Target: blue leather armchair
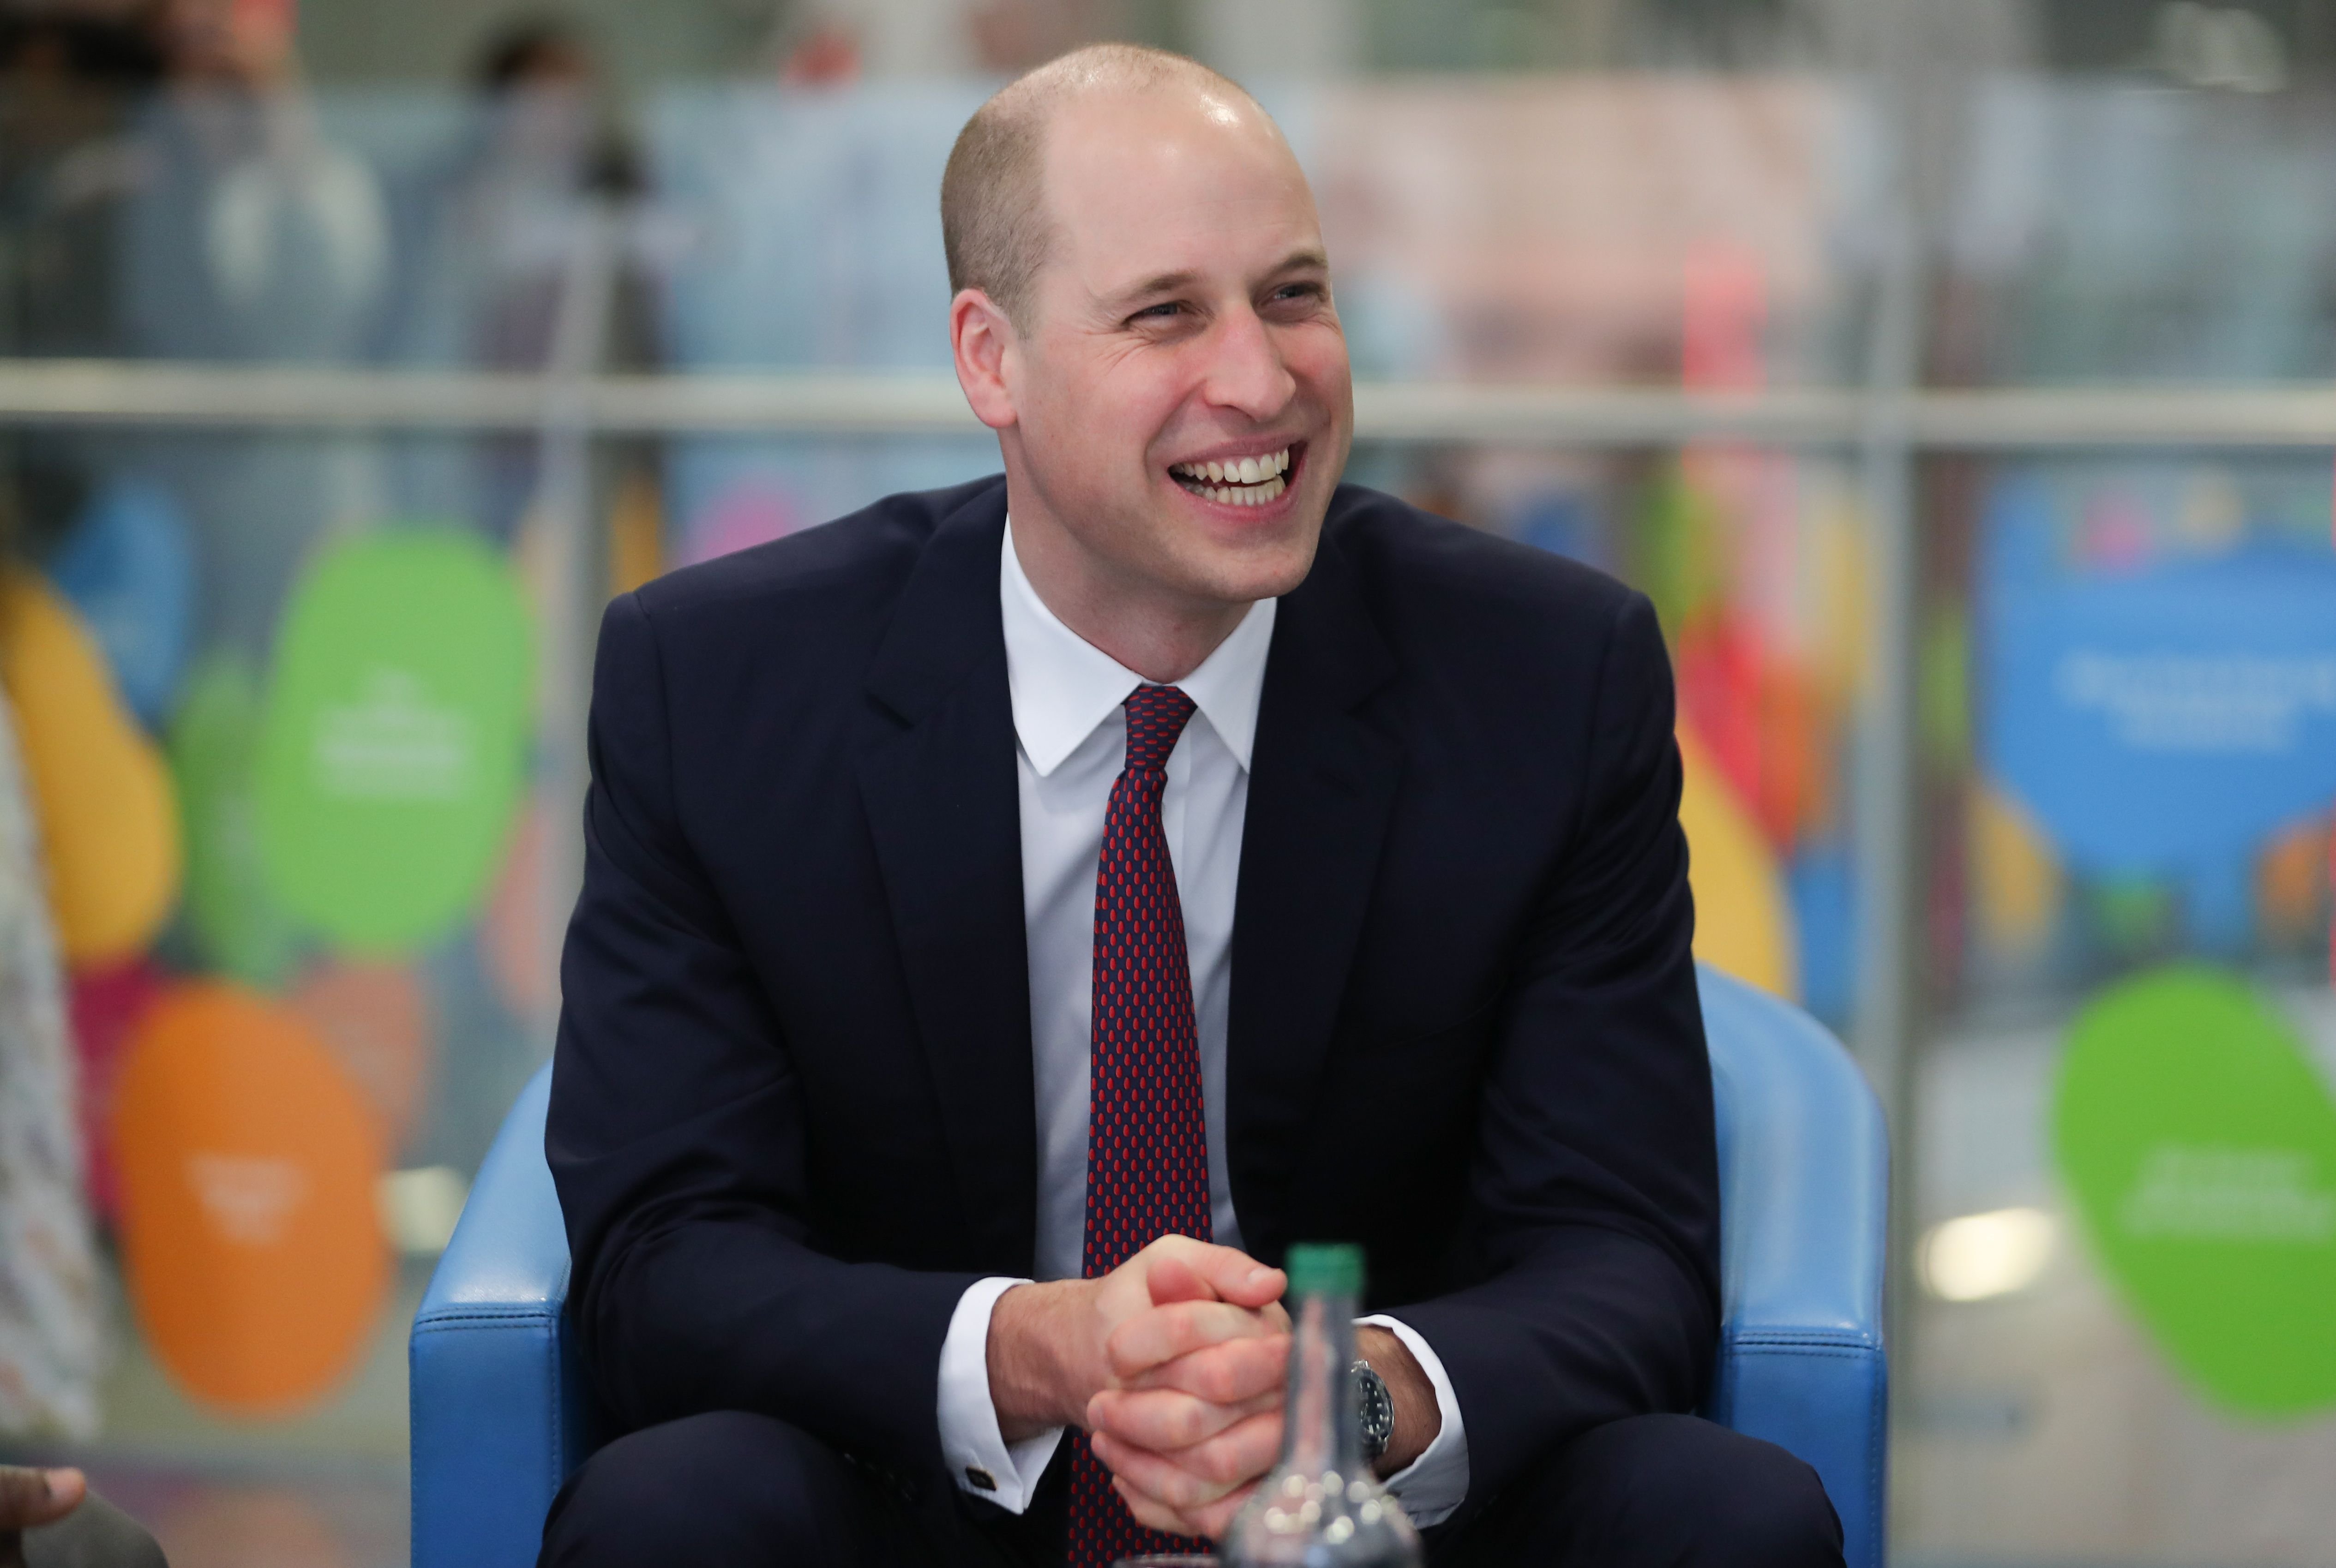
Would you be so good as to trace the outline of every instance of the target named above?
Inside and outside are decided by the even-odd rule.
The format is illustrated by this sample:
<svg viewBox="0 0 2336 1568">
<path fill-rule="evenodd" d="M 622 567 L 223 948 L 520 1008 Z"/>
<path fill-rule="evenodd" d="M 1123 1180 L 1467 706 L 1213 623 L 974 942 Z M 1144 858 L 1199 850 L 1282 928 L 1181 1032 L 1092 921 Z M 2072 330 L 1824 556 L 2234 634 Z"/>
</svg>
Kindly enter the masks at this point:
<svg viewBox="0 0 2336 1568">
<path fill-rule="evenodd" d="M 1850 1568 L 1879 1568 L 1883 1553 L 1886 1375 L 1881 1311 L 1888 1177 L 1885 1134 L 1877 1105 L 1842 1047 L 1806 1014 L 1708 969 L 1700 979 L 1717 1097 L 1724 1229 L 1724 1341 L 1708 1414 L 1729 1427 L 1781 1444 L 1817 1469 L 1844 1523 Z M 564 1228 L 542 1149 L 549 1068 L 524 1089 L 480 1171 L 468 1205 L 418 1312 L 410 1340 L 414 1568 L 522 1568 L 535 1562 L 545 1511 L 561 1482 L 595 1446 L 595 1418 L 563 1311 L 569 1271 Z"/>
</svg>

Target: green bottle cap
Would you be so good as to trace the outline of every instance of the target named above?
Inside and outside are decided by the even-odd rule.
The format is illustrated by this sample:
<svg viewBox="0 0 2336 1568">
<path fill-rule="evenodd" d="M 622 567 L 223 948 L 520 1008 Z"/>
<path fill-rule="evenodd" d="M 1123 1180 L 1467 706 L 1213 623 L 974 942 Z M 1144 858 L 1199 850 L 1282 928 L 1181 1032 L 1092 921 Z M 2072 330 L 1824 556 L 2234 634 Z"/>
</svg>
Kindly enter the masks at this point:
<svg viewBox="0 0 2336 1568">
<path fill-rule="evenodd" d="M 1358 1245 L 1351 1244 L 1300 1244 L 1290 1247 L 1285 1263 L 1290 1292 L 1294 1295 L 1313 1294 L 1361 1295 L 1364 1279 L 1364 1250 Z"/>
</svg>

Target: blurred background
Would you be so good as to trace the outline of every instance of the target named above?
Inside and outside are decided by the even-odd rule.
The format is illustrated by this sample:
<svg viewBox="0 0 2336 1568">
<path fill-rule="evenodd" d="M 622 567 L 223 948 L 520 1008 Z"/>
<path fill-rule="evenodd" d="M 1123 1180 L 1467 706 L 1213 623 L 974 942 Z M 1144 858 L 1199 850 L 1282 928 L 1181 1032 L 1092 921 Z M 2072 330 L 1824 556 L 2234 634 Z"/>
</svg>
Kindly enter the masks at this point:
<svg viewBox="0 0 2336 1568">
<path fill-rule="evenodd" d="M 550 1048 L 559 926 L 574 887 L 589 648 L 601 603 L 653 575 L 996 466 L 948 371 L 937 179 L 955 130 L 1003 77 L 1084 40 L 1131 37 L 1192 53 L 1250 85 L 1283 123 L 1318 190 L 1359 377 L 1356 479 L 1631 580 L 1658 604 L 1676 662 L 1703 956 L 1806 1005 L 1849 1040 L 1891 1113 L 1898 1157 L 1893 1550 L 1906 1564 L 2336 1564 L 2336 1000 L 2330 992 L 2336 656 L 2336 0 L 0 0 L 0 1457 L 74 1459 L 157 1531 L 175 1563 L 388 1568 L 405 1561 L 405 1326 L 502 1110 Z"/>
</svg>

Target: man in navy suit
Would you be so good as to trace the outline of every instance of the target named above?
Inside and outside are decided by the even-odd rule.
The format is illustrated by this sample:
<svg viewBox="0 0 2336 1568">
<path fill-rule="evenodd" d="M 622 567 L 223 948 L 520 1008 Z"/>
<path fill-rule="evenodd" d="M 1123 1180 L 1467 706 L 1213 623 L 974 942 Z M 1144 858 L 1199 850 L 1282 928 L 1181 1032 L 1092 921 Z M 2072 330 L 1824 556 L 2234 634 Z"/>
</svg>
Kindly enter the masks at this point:
<svg viewBox="0 0 2336 1568">
<path fill-rule="evenodd" d="M 1175 55 L 1110 46 L 1066 56 L 993 98 L 959 137 L 942 191 L 959 379 L 1001 446 L 1005 477 L 885 501 L 827 527 L 658 580 L 608 608 L 595 673 L 586 884 L 570 930 L 547 1146 L 573 1244 L 575 1321 L 617 1438 L 572 1477 L 546 1527 L 547 1563 L 1100 1563 L 1175 1536 L 1217 1536 L 1278 1453 L 1288 1327 L 1275 1262 L 1294 1240 L 1358 1240 L 1371 1272 L 1358 1341 L 1373 1459 L 1445 1563 L 1837 1563 L 1840 1531 L 1815 1474 L 1783 1451 L 1694 1418 L 1718 1339 L 1717 1173 L 1666 657 L 1648 602 L 1600 575 L 1338 483 L 1352 434 L 1350 374 L 1310 193 L 1277 129 L 1237 86 Z"/>
</svg>

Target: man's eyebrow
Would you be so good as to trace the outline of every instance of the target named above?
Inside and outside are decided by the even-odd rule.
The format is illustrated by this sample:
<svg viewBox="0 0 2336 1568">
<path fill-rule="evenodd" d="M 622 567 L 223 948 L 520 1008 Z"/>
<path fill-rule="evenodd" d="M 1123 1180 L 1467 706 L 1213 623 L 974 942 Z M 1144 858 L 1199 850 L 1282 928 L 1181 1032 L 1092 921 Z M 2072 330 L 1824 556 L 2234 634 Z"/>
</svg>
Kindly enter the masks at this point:
<svg viewBox="0 0 2336 1568">
<path fill-rule="evenodd" d="M 1268 276 L 1278 276 L 1294 271 L 1309 270 L 1328 271 L 1328 257 L 1320 249 L 1304 248 L 1292 252 Z"/>
<path fill-rule="evenodd" d="M 1114 294 L 1106 303 L 1116 308 L 1150 296 L 1175 292 L 1199 282 L 1202 274 L 1187 269 L 1153 276 Z M 1265 275 L 1270 278 L 1299 271 L 1328 271 L 1327 256 L 1319 249 L 1304 248 L 1290 253 Z"/>
<path fill-rule="evenodd" d="M 1131 303 L 1138 299 L 1155 295 L 1173 292 L 1184 288 L 1198 281 L 1201 275 L 1190 269 L 1158 275 L 1142 281 L 1114 294 L 1111 298 L 1113 304 Z"/>
</svg>

